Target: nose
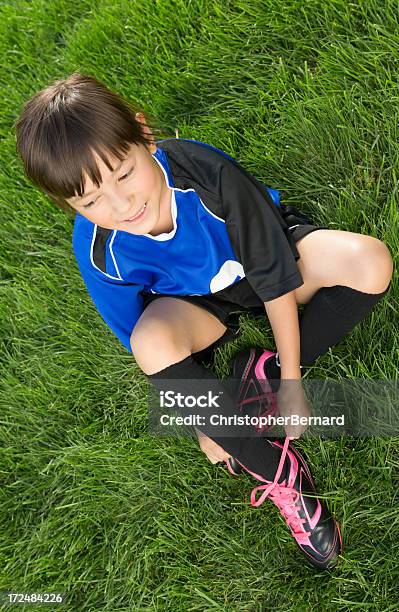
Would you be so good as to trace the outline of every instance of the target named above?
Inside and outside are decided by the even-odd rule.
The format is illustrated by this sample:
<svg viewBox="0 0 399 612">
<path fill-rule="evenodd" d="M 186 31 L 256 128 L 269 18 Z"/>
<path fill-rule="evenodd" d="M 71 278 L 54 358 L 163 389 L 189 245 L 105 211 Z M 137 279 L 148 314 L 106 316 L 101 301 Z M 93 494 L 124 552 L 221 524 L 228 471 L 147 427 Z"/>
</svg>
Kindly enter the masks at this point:
<svg viewBox="0 0 399 612">
<path fill-rule="evenodd" d="M 116 192 L 112 194 L 111 203 L 114 213 L 122 220 L 126 218 L 131 212 L 133 207 L 132 198 L 122 194 Z"/>
</svg>

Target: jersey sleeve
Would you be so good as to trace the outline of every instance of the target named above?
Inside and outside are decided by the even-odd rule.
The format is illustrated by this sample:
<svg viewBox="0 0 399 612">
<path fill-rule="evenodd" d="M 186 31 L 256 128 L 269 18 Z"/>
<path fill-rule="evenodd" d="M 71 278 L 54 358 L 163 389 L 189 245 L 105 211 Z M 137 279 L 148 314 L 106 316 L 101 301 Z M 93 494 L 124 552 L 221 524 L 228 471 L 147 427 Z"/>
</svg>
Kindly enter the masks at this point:
<svg viewBox="0 0 399 612">
<path fill-rule="evenodd" d="M 130 337 L 136 323 L 143 311 L 143 299 L 141 293 L 143 286 L 138 284 L 130 283 L 111 278 L 94 267 L 87 248 L 83 250 L 74 235 L 73 245 L 80 272 L 88 292 L 102 318 L 111 330 L 119 339 L 129 352 L 131 352 Z"/>
<path fill-rule="evenodd" d="M 255 178 L 233 162 L 225 160 L 221 167 L 219 184 L 223 215 L 228 233 L 236 256 L 242 264 L 249 283 L 263 302 L 275 299 L 299 287 L 304 283 L 297 265 L 293 251 L 297 252 L 295 246 L 291 247 L 289 231 L 276 206 Z"/>
</svg>

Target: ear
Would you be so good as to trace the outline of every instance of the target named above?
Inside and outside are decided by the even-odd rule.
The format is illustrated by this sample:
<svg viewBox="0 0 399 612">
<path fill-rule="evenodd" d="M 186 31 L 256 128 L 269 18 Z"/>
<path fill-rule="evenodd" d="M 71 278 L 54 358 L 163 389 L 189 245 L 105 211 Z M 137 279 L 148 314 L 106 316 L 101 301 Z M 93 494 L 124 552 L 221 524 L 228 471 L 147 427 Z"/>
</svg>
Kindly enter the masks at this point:
<svg viewBox="0 0 399 612">
<path fill-rule="evenodd" d="M 144 114 L 140 112 L 135 113 L 135 118 L 141 125 L 141 130 L 148 142 L 147 147 L 151 153 L 155 153 L 157 149 L 156 145 L 155 145 L 153 136 L 151 131 L 147 124 Z"/>
</svg>

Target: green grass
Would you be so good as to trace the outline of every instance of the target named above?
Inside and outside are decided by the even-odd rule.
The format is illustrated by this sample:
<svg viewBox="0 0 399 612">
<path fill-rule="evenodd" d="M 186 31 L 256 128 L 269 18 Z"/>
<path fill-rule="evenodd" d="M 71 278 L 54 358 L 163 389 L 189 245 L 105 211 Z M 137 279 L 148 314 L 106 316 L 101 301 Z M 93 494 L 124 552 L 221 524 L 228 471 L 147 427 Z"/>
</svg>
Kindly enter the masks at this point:
<svg viewBox="0 0 399 612">
<path fill-rule="evenodd" d="M 284 190 L 286 203 L 295 203 L 322 225 L 376 236 L 388 245 L 396 263 L 399 250 L 397 195 L 399 116 L 397 2 L 327 0 L 173 1 L 16 0 L 0 6 L 0 198 L 2 234 L 0 245 L 1 395 L 0 590 L 39 591 L 61 590 L 69 595 L 68 610 L 260 611 L 265 610 L 397 610 L 398 554 L 398 439 L 302 441 L 319 486 L 341 523 L 346 551 L 337 569 L 330 576 L 308 568 L 276 510 L 267 503 L 260 509 L 250 508 L 249 494 L 253 484 L 249 477 L 231 478 L 222 466 L 212 466 L 191 439 L 153 438 L 147 434 L 147 382 L 128 353 L 105 327 L 86 293 L 70 248 L 73 221 L 30 185 L 15 154 L 13 124 L 25 100 L 48 83 L 75 70 L 93 74 L 149 112 L 165 135 L 199 139 L 226 150 L 265 183 Z M 310 370 L 313 377 L 397 378 L 399 358 L 398 285 L 396 272 L 389 296 L 346 338 Z M 217 352 L 216 373 L 226 375 L 228 359 L 244 345 L 274 346 L 269 324 L 242 316 L 242 337 Z"/>
</svg>

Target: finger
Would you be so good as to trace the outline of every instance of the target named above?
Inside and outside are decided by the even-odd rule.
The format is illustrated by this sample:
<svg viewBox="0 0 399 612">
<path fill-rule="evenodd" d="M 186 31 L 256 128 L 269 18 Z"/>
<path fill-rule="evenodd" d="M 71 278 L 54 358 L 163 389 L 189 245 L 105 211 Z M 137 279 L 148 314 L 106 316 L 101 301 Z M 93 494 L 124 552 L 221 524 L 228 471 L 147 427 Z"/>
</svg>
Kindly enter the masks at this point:
<svg viewBox="0 0 399 612">
<path fill-rule="evenodd" d="M 208 457 L 213 464 L 223 461 L 229 460 L 228 459 L 232 456 L 227 453 L 222 453 L 224 454 L 217 454 L 209 455 Z"/>
<path fill-rule="evenodd" d="M 285 429 L 287 437 L 291 439 L 299 439 L 302 434 L 304 430 L 303 428 L 292 426 L 286 426 Z"/>
</svg>

